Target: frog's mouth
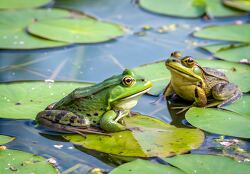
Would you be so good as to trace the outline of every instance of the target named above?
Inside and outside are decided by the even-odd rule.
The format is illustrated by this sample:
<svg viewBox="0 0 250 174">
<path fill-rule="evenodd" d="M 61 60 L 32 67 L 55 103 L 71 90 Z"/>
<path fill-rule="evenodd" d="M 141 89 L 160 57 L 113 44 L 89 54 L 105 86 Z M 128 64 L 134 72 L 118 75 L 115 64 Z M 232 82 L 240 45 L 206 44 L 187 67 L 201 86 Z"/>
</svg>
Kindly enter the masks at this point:
<svg viewBox="0 0 250 174">
<path fill-rule="evenodd" d="M 124 98 L 120 99 L 122 101 L 134 98 L 138 96 L 140 96 L 148 92 L 151 88 L 152 87 L 148 88 L 142 91 L 137 93 Z"/>
<path fill-rule="evenodd" d="M 189 73 L 191 72 L 180 70 L 172 66 L 168 65 L 166 65 L 167 67 L 168 68 L 172 70 L 173 71 L 174 71 L 179 74 L 183 76 L 191 78 L 190 77 L 193 79 L 193 78 L 197 79 L 197 77 L 191 74 Z"/>
<path fill-rule="evenodd" d="M 133 108 L 137 103 L 139 99 L 144 93 L 148 92 L 151 88 L 152 87 L 148 88 L 142 91 L 135 94 L 131 95 L 127 97 L 125 97 L 115 102 L 113 106 L 114 106 L 115 109 L 120 110 L 129 110 Z"/>
</svg>

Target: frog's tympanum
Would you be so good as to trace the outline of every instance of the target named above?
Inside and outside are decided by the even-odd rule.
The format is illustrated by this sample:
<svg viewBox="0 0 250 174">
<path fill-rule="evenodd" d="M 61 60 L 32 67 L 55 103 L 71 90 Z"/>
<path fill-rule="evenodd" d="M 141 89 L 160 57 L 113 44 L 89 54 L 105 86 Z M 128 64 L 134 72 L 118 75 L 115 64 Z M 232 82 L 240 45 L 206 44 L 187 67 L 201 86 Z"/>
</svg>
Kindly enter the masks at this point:
<svg viewBox="0 0 250 174">
<path fill-rule="evenodd" d="M 84 133 L 89 132 L 84 128 L 93 127 L 99 127 L 103 130 L 107 132 L 115 132 L 125 130 L 125 127 L 122 123 L 122 118 L 128 115 L 130 111 L 137 103 L 140 97 L 145 93 L 152 87 L 152 83 L 139 76 L 135 75 L 131 70 L 125 70 L 122 74 L 113 76 L 107 79 L 102 82 L 92 86 L 84 88 L 78 88 L 57 102 L 48 106 L 45 110 L 38 113 L 36 118 L 39 123 L 54 128 L 68 131 L 78 133 Z"/>
<path fill-rule="evenodd" d="M 172 52 L 170 58 L 166 60 L 165 64 L 167 68 L 171 73 L 171 79 L 164 91 L 164 96 L 169 97 L 174 93 L 175 93 L 182 98 L 189 101 L 194 101 L 192 106 L 207 107 L 208 99 L 212 99 L 217 102 L 217 107 L 220 107 L 224 105 L 232 102 L 238 99 L 242 94 L 239 89 L 237 85 L 230 83 L 224 73 L 212 68 L 205 67 L 201 67 L 193 58 L 189 56 L 183 57 L 180 52 Z M 181 112 L 189 108 L 190 107 L 182 107 L 183 110 Z M 213 104 L 210 106 L 214 106 Z"/>
</svg>

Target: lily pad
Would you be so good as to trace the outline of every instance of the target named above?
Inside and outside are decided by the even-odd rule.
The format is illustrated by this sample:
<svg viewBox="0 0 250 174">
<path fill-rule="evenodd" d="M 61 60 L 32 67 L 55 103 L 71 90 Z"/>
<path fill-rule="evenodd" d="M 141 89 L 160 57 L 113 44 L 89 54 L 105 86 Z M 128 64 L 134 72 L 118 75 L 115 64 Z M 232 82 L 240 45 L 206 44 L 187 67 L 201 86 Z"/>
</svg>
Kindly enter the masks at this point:
<svg viewBox="0 0 250 174">
<path fill-rule="evenodd" d="M 131 131 L 125 131 L 113 133 L 112 132 L 111 136 L 99 135 L 87 134 L 85 138 L 79 135 L 69 135 L 63 136 L 68 140 L 75 144 L 82 146 L 85 148 L 116 155 L 123 156 L 151 157 L 158 156 L 164 157 L 184 153 L 193 149 L 198 148 L 202 144 L 204 137 L 203 132 L 198 129 L 177 128 L 154 118 L 146 116 L 133 116 L 124 118 L 127 127 Z"/>
<path fill-rule="evenodd" d="M 164 158 L 162 159 L 181 170 L 187 174 L 196 174 L 194 173 L 201 174 L 223 174 L 221 173 L 230 174 L 246 174 L 250 173 L 250 165 L 249 163 L 239 162 L 227 157 L 211 155 L 210 155 L 189 154 L 185 155 L 180 155 L 170 158 Z"/>
<path fill-rule="evenodd" d="M 89 83 L 81 82 L 83 83 L 71 82 L 56 82 L 52 83 L 41 81 L 31 81 L 27 82 L 23 81 L 25 82 L 20 82 L 0 83 L 0 118 L 28 119 L 34 119 L 36 116 L 36 114 L 50 104 L 59 100 L 72 91 L 76 88 L 81 87 L 86 87 L 91 85 L 93 83 Z"/>
<path fill-rule="evenodd" d="M 139 3 L 140 6 L 145 9 L 153 12 L 165 15 L 177 16 L 182 17 L 199 17 L 205 14 L 206 12 L 209 16 L 216 17 L 222 17 L 240 15 L 243 13 L 226 7 L 225 7 L 220 0 L 173 0 L 175 1 L 169 0 L 140 0 Z"/>
<path fill-rule="evenodd" d="M 51 174 L 55 174 L 59 173 L 57 170 L 42 157 L 38 156 L 36 156 L 33 154 L 28 153 L 16 150 L 12 150 L 9 149 L 5 150 L 0 150 L 0 159 L 1 163 L 0 164 L 0 173 L 3 174 L 14 174 L 12 173 L 26 174 L 30 173 L 41 174 L 47 173 Z"/>
<path fill-rule="evenodd" d="M 62 42 L 52 41 L 30 35 L 26 32 L 26 27 L 31 23 L 32 23 L 37 20 L 51 19 L 55 19 L 65 17 L 70 17 L 71 13 L 70 12 L 66 10 L 56 9 L 26 9 L 28 10 L 8 11 L 0 11 L 0 49 L 27 49 L 44 48 L 60 46 L 68 45 L 68 43 Z"/>
<path fill-rule="evenodd" d="M 194 36 L 208 39 L 221 40 L 228 41 L 232 41 L 241 42 L 250 43 L 250 24 L 248 23 L 244 23 L 246 24 L 236 25 L 228 25 L 216 26 L 212 26 L 206 27 L 199 31 L 195 32 L 194 31 Z"/>
<path fill-rule="evenodd" d="M 209 45 L 201 47 L 202 48 L 214 54 L 213 55 L 213 56 L 224 60 L 235 62 L 240 62 L 249 63 L 250 61 L 250 45 L 248 44 L 218 44 L 214 45 Z"/>
<path fill-rule="evenodd" d="M 94 43 L 107 41 L 123 35 L 124 31 L 121 26 L 116 24 L 105 22 L 100 21 L 88 18 L 80 18 L 74 19 L 63 19 L 49 20 L 39 21 L 29 25 L 28 30 L 31 33 L 40 37 L 52 40 L 58 41 L 62 41 L 72 43 Z"/>
<path fill-rule="evenodd" d="M 224 109 L 228 109 L 227 110 L 207 108 L 195 108 L 197 107 L 192 108 L 187 112 L 185 116 L 188 122 L 194 126 L 209 132 L 226 135 L 245 138 L 250 138 L 250 113 L 249 108 L 250 100 L 250 96 L 248 95 L 249 96 L 244 96 L 239 100 L 232 104 L 224 107 Z"/>
<path fill-rule="evenodd" d="M 13 140 L 15 139 L 12 137 L 7 136 L 3 135 L 0 135 L 0 145 L 2 145 L 12 141 Z"/>
<path fill-rule="evenodd" d="M 31 8 L 38 7 L 48 4 L 52 2 L 52 0 L 34 0 L 36 1 L 32 0 L 1 0 L 0 3 L 0 10 L 5 9 L 14 9 L 27 8 Z"/>
<path fill-rule="evenodd" d="M 248 92 L 250 89 L 250 80 L 249 76 L 250 72 L 250 68 L 248 65 L 240 64 L 218 60 L 197 59 L 196 61 L 202 66 L 205 67 L 209 67 L 217 69 L 225 73 L 228 78 L 230 82 L 237 84 L 240 88 L 242 92 Z M 161 61 L 150 64 L 142 65 L 133 69 L 136 73 L 143 76 L 149 80 L 153 81 L 153 87 L 149 92 L 149 94 L 154 95 L 158 95 L 166 86 L 169 83 L 170 79 L 170 74 L 169 70 L 167 70 L 164 64 L 164 61 Z"/>
<path fill-rule="evenodd" d="M 131 162 L 127 163 L 126 163 L 112 170 L 109 174 L 139 174 L 137 173 L 150 174 L 185 174 L 185 173 L 178 169 L 170 166 L 163 165 L 158 163 L 154 163 L 149 161 L 138 159 Z"/>
<path fill-rule="evenodd" d="M 224 2 L 223 0 L 224 4 L 230 7 L 235 8 L 241 10 L 243 10 L 249 12 L 250 10 L 250 0 L 224 0 Z"/>
</svg>

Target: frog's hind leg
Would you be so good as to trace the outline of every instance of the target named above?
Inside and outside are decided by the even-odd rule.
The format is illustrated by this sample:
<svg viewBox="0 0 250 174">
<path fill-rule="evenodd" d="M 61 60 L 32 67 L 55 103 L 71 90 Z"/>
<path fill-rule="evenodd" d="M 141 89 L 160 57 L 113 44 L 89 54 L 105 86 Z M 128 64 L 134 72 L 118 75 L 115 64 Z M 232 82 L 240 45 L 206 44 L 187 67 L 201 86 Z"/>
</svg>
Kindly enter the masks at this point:
<svg viewBox="0 0 250 174">
<path fill-rule="evenodd" d="M 215 85 L 212 89 L 212 94 L 214 99 L 222 101 L 217 107 L 219 108 L 225 105 L 232 103 L 240 98 L 243 94 L 239 89 L 238 86 L 232 83 L 227 83 L 229 84 L 219 84 Z"/>
</svg>

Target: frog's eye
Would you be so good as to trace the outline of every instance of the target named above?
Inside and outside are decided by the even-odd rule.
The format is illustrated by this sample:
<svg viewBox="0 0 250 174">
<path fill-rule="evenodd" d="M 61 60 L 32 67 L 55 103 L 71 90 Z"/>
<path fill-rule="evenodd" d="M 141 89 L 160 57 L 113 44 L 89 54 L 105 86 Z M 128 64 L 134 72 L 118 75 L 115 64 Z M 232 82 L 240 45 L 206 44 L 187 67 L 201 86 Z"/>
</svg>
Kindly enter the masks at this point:
<svg viewBox="0 0 250 174">
<path fill-rule="evenodd" d="M 193 67 L 195 63 L 192 57 L 191 56 L 187 56 L 183 58 L 182 61 L 183 64 L 188 67 Z"/>
<path fill-rule="evenodd" d="M 198 67 L 194 67 L 193 72 L 198 75 L 202 74 L 201 73 L 201 69 Z"/>
<path fill-rule="evenodd" d="M 123 76 L 122 83 L 123 85 L 127 86 L 131 86 L 135 83 L 135 79 L 130 76 L 125 76 L 124 78 Z"/>
<path fill-rule="evenodd" d="M 179 51 L 175 51 L 173 52 L 172 52 L 170 56 L 172 57 L 179 58 L 177 57 L 182 57 L 182 55 Z"/>
</svg>

